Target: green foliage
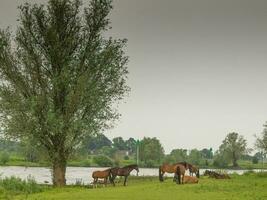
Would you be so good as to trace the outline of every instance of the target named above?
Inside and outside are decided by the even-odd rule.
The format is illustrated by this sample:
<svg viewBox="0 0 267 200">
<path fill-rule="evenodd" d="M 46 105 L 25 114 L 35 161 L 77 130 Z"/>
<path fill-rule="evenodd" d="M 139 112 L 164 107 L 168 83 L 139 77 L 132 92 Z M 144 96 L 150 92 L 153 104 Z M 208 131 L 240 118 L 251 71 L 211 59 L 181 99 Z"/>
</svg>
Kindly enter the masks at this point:
<svg viewBox="0 0 267 200">
<path fill-rule="evenodd" d="M 93 161 L 99 166 L 104 167 L 108 167 L 113 166 L 114 163 L 113 162 L 109 157 L 102 155 L 97 155 L 99 156 L 94 156 Z"/>
<path fill-rule="evenodd" d="M 13 176 L 9 178 L 0 179 L 0 186 L 6 190 L 11 192 L 14 193 L 25 193 L 30 194 L 39 192 L 43 191 L 42 187 L 37 184 L 35 180 L 31 177 L 27 177 L 29 178 L 27 180 L 23 180 L 19 178 Z"/>
<path fill-rule="evenodd" d="M 229 162 L 229 160 L 226 155 L 218 151 L 217 153 L 216 151 L 213 161 L 213 165 L 216 167 L 222 168 L 226 168 L 228 166 Z"/>
<path fill-rule="evenodd" d="M 117 149 L 112 147 L 106 146 L 102 147 L 98 152 L 98 153 L 105 155 L 109 157 L 114 158 L 115 155 L 117 151 Z"/>
<path fill-rule="evenodd" d="M 256 148 L 257 148 L 263 152 L 267 153 L 267 122 L 264 126 L 264 129 L 262 133 L 261 132 L 261 136 L 259 136 L 256 138 L 256 142 L 255 144 Z"/>
<path fill-rule="evenodd" d="M 166 163 L 175 163 L 185 161 L 187 161 L 188 157 L 187 154 L 187 150 L 185 149 L 173 149 L 170 154 L 165 156 L 164 161 Z"/>
<path fill-rule="evenodd" d="M 256 156 L 253 156 L 252 161 L 253 164 L 258 164 L 259 160 Z"/>
<path fill-rule="evenodd" d="M 0 161 L 2 165 L 4 165 L 10 160 L 10 156 L 9 156 L 8 152 L 5 151 L 1 153 L 0 157 Z"/>
<path fill-rule="evenodd" d="M 140 161 L 143 161 L 146 165 L 149 164 L 149 165 L 153 162 L 154 165 L 158 165 L 164 157 L 164 150 L 160 142 L 157 138 L 152 138 L 144 137 L 142 141 L 140 143 Z"/>
<path fill-rule="evenodd" d="M 213 152 L 212 148 L 209 149 L 205 148 L 201 150 L 202 155 L 204 159 L 212 159 L 213 157 Z"/>
<path fill-rule="evenodd" d="M 91 0 L 88 6 L 82 7 L 82 0 L 50 0 L 44 5 L 26 3 L 19 7 L 19 24 L 14 38 L 9 30 L 0 30 L 0 101 L 1 125 L 4 133 L 10 137 L 25 139 L 29 141 L 34 140 L 32 144 L 40 144 L 47 152 L 54 169 L 59 168 L 62 173 L 53 173 L 54 184 L 65 185 L 65 178 L 57 176 L 64 174 L 67 161 L 72 153 L 80 144 L 86 136 L 101 132 L 110 127 L 119 116 L 116 107 L 117 103 L 128 93 L 129 89 L 126 83 L 128 72 L 126 65 L 129 59 L 124 53 L 124 48 L 127 40 L 110 38 L 102 36 L 110 27 L 109 15 L 112 8 L 111 0 Z M 84 9 L 84 13 L 79 12 Z"/>
<path fill-rule="evenodd" d="M 189 163 L 191 163 L 195 165 L 199 165 L 205 161 L 203 160 L 201 151 L 199 151 L 196 149 L 192 149 L 189 154 L 188 159 Z"/>
<path fill-rule="evenodd" d="M 229 133 L 223 141 L 219 148 L 219 154 L 223 155 L 222 158 L 227 160 L 231 160 L 233 164 L 234 167 L 238 167 L 237 160 L 239 160 L 241 156 L 248 152 L 247 145 L 247 143 L 243 136 L 238 135 L 238 133 L 236 133 L 232 132 L 234 133 Z"/>
<path fill-rule="evenodd" d="M 124 158 L 124 160 L 129 160 L 130 159 L 129 156 L 125 155 Z"/>
<path fill-rule="evenodd" d="M 133 138 L 129 138 L 129 139 L 125 141 L 127 150 L 128 150 L 130 154 L 132 154 L 136 152 L 136 140 Z"/>
<path fill-rule="evenodd" d="M 104 147 L 111 147 L 112 143 L 104 134 L 98 134 L 94 135 L 90 135 L 86 136 L 82 143 L 81 149 L 83 149 L 88 153 L 89 153 L 90 155 L 91 151 L 95 152 L 99 150 Z"/>
<path fill-rule="evenodd" d="M 124 141 L 122 137 L 115 137 L 117 138 L 113 138 L 113 147 L 119 150 L 127 150 L 127 145 L 125 141 Z"/>
</svg>

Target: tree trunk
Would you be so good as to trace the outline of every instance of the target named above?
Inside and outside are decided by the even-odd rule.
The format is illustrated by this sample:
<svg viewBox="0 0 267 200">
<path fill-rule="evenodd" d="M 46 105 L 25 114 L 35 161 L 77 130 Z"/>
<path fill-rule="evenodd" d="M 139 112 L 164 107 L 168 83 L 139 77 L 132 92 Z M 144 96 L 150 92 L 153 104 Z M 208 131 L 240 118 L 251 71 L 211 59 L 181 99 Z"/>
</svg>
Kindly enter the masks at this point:
<svg viewBox="0 0 267 200">
<path fill-rule="evenodd" d="M 53 185 L 59 187 L 65 186 L 66 184 L 66 180 L 65 176 L 66 172 L 66 160 L 65 160 L 61 158 L 59 159 L 61 160 L 57 160 L 53 161 L 52 165 L 53 165 L 52 171 L 53 179 Z"/>
<path fill-rule="evenodd" d="M 233 167 L 238 167 L 237 160 L 235 153 L 234 151 L 233 153 Z"/>
</svg>

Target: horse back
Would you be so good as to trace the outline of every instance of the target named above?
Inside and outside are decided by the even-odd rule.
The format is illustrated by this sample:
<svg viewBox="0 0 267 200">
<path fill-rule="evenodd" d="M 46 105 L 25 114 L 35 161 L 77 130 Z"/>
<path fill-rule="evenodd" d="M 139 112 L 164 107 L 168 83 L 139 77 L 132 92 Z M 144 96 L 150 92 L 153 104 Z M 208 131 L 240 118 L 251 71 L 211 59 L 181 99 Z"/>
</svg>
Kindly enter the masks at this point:
<svg viewBox="0 0 267 200">
<path fill-rule="evenodd" d="M 189 176 L 185 176 L 184 179 L 184 183 L 189 183 L 193 184 L 194 183 L 198 183 L 198 178 Z"/>
<path fill-rule="evenodd" d="M 107 178 L 108 177 L 110 173 L 110 169 L 106 169 L 108 170 L 100 171 L 95 171 L 92 173 L 92 177 L 95 178 Z"/>
</svg>

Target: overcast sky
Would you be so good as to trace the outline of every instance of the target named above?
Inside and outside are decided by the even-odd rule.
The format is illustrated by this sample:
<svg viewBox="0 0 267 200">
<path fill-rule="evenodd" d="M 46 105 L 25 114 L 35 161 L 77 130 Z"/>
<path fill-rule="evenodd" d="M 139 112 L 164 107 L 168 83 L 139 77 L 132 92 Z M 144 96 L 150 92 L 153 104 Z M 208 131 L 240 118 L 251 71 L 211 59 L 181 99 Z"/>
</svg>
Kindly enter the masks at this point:
<svg viewBox="0 0 267 200">
<path fill-rule="evenodd" d="M 106 131 L 106 135 L 110 138 L 121 136 L 126 139 L 130 137 L 138 138 L 149 137 L 156 137 L 160 139 L 167 153 L 174 148 L 218 148 L 227 133 L 235 131 L 245 136 L 251 148 L 255 142 L 254 134 L 260 133 L 267 118 L 267 0 L 114 0 L 114 9 L 111 14 L 112 26 L 111 35 L 117 38 L 128 38 L 127 53 L 130 57 L 129 68 L 130 73 L 128 82 L 132 90 L 128 98 L 120 105 L 121 119 L 113 130 Z M 8 26 L 16 28 L 17 7 L 23 0 L 0 0 L 0 28 Z M 34 0 L 28 2 L 47 2 L 44 0 Z"/>
</svg>

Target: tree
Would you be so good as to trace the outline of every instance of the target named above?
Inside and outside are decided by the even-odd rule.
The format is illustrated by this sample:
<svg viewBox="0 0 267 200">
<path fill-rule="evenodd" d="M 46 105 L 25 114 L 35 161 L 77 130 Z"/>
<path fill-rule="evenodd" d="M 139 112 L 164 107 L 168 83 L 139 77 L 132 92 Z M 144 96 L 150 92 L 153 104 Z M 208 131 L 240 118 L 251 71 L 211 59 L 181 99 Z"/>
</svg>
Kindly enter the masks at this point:
<svg viewBox="0 0 267 200">
<path fill-rule="evenodd" d="M 223 159 L 228 159 L 232 161 L 233 167 L 238 167 L 237 160 L 239 160 L 241 156 L 248 152 L 246 140 L 241 135 L 237 135 L 239 134 L 234 132 L 233 133 L 229 133 L 223 141 L 219 148 L 219 154 L 225 155 L 221 157 L 225 158 Z"/>
<path fill-rule="evenodd" d="M 101 148 L 106 147 L 111 147 L 112 143 L 104 134 L 98 134 L 96 135 L 90 135 L 86 136 L 82 143 L 82 149 L 85 149 L 86 152 L 89 153 L 92 151 L 100 150 Z"/>
<path fill-rule="evenodd" d="M 199 151 L 196 149 L 192 149 L 189 154 L 188 157 L 188 161 L 193 164 L 198 165 L 202 164 L 201 163 L 202 160 L 203 162 L 203 159 L 201 151 Z"/>
<path fill-rule="evenodd" d="M 157 138 L 153 137 L 155 138 L 144 137 L 142 141 L 141 139 L 140 146 L 140 160 L 144 162 L 150 166 L 150 168 L 152 164 L 151 163 L 155 164 L 159 164 L 161 160 L 164 156 L 164 150 L 160 142 Z"/>
<path fill-rule="evenodd" d="M 165 160 L 166 163 L 175 163 L 180 162 L 187 161 L 188 157 L 187 156 L 187 150 L 185 149 L 173 149 L 170 154 L 166 156 L 164 160 Z"/>
<path fill-rule="evenodd" d="M 262 133 L 261 132 L 261 136 L 257 137 L 256 136 L 256 141 L 255 145 L 257 149 L 261 150 L 262 152 L 267 153 L 267 122 L 264 126 L 264 129 Z"/>
<path fill-rule="evenodd" d="M 209 149 L 205 148 L 201 150 L 201 152 L 203 156 L 203 158 L 208 159 L 212 159 L 213 157 L 213 155 L 212 148 Z"/>
<path fill-rule="evenodd" d="M 111 0 L 91 0 L 88 6 L 84 9 L 84 14 L 79 13 L 82 7 L 82 0 L 48 0 L 47 6 L 35 4 L 31 5 L 27 3 L 20 6 L 19 26 L 14 38 L 8 29 L 0 31 L 0 102 L 1 124 L 6 135 L 18 138 L 34 138 L 35 142 L 45 147 L 51 162 L 53 178 L 53 185 L 62 186 L 66 183 L 65 175 L 67 162 L 71 154 L 87 135 L 101 132 L 105 129 L 111 127 L 113 123 L 119 116 L 116 109 L 117 102 L 122 99 L 129 90 L 126 84 L 128 71 L 126 66 L 128 58 L 124 53 L 125 39 L 114 40 L 103 36 L 104 32 L 110 28 L 110 22 L 107 17 L 112 9 Z"/>
<path fill-rule="evenodd" d="M 113 147 L 119 150 L 126 150 L 127 148 L 126 143 L 123 139 L 122 137 L 116 137 L 112 139 L 113 143 Z"/>
<path fill-rule="evenodd" d="M 132 153 L 136 152 L 136 143 L 137 143 L 134 138 L 129 138 L 129 139 L 125 141 L 126 145 L 126 147 L 129 152 L 129 153 L 133 154 Z"/>
</svg>

